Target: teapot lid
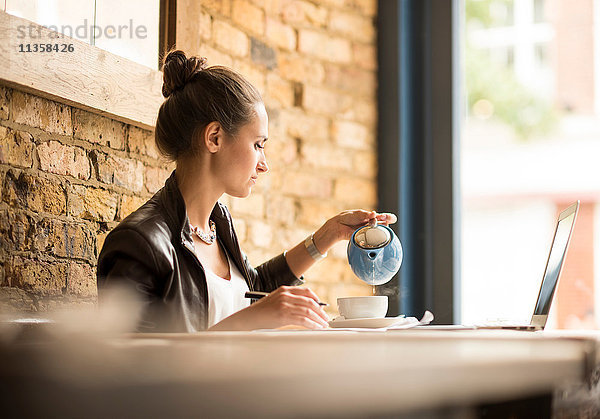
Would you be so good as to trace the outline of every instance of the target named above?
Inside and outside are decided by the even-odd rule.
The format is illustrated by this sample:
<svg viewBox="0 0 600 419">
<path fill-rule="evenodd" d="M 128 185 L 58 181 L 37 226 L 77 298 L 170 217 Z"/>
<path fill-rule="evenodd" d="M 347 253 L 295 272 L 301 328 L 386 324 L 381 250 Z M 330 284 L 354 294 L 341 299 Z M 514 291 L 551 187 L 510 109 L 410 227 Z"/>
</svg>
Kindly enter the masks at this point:
<svg viewBox="0 0 600 419">
<path fill-rule="evenodd" d="M 363 227 L 356 232 L 353 239 L 355 244 L 359 247 L 366 249 L 373 249 L 383 247 L 391 241 L 391 235 L 388 229 L 381 226 L 371 226 L 370 225 Z"/>
</svg>

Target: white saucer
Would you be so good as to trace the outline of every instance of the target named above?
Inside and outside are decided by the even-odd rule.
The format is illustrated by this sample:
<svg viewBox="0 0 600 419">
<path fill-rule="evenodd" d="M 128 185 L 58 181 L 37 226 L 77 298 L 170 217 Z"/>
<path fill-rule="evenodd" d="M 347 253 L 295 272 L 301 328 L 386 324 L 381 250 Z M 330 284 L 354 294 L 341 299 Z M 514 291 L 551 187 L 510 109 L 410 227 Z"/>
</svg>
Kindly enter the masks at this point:
<svg viewBox="0 0 600 419">
<path fill-rule="evenodd" d="M 396 317 L 368 318 L 346 319 L 340 316 L 336 318 L 329 322 L 330 327 L 335 328 L 382 328 L 391 326 L 403 320 L 405 315 L 401 315 Z"/>
</svg>

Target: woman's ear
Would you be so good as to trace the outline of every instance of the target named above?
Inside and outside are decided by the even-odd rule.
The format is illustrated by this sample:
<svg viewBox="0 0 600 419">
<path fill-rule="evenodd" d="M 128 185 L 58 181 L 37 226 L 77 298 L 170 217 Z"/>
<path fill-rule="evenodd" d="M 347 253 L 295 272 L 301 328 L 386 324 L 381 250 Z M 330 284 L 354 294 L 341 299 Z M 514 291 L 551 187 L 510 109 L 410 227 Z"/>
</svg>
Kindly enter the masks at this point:
<svg viewBox="0 0 600 419">
<path fill-rule="evenodd" d="M 203 136 L 203 142 L 207 149 L 211 153 L 216 153 L 221 147 L 223 143 L 224 132 L 219 122 L 213 121 L 207 125 L 204 131 Z"/>
</svg>

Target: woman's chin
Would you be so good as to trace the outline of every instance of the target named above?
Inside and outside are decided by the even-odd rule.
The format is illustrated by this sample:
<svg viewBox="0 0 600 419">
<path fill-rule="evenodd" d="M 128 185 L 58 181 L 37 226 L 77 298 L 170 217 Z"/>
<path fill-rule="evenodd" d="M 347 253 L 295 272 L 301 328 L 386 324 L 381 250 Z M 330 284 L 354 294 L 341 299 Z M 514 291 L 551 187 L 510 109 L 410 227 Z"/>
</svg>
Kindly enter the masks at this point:
<svg viewBox="0 0 600 419">
<path fill-rule="evenodd" d="M 244 198 L 248 197 L 251 193 L 252 191 L 251 187 L 248 187 L 247 189 L 243 191 L 227 192 L 226 193 L 231 196 L 237 198 Z"/>
</svg>

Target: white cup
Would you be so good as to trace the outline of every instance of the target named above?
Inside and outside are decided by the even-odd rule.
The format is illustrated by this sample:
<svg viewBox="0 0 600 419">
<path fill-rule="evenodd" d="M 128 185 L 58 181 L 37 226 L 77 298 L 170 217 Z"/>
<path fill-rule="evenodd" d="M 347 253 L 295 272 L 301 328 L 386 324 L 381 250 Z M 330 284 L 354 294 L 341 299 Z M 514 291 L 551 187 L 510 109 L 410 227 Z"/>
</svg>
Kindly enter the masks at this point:
<svg viewBox="0 0 600 419">
<path fill-rule="evenodd" d="M 360 296 L 358 297 L 345 297 L 337 298 L 338 312 L 346 319 L 369 318 L 380 318 L 386 316 L 388 305 L 388 296 Z"/>
</svg>

